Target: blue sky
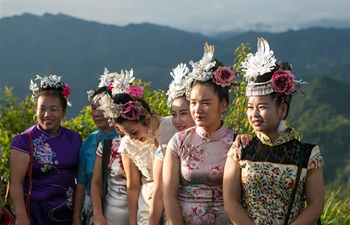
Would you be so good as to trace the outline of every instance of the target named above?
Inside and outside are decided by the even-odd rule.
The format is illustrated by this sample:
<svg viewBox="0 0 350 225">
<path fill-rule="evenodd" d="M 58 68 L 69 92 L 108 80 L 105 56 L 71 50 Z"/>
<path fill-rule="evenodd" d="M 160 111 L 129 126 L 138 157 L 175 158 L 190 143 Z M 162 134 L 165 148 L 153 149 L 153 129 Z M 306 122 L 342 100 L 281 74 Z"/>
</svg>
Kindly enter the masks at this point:
<svg viewBox="0 0 350 225">
<path fill-rule="evenodd" d="M 184 0 L 125 0 L 1 0 L 1 18 L 16 15 L 20 15 L 25 12 L 40 15 L 47 13 L 57 14 L 62 13 L 89 21 L 94 21 L 106 24 L 112 24 L 122 26 L 132 23 L 137 23 L 148 22 L 160 25 L 165 25 L 183 30 L 208 34 L 218 32 L 230 31 L 239 29 L 246 30 L 254 29 L 259 24 L 267 25 L 266 30 L 273 31 L 283 31 L 287 29 L 296 29 L 303 24 L 324 19 L 350 20 L 350 0 L 291 0 L 287 1 L 275 0 L 264 0 L 260 1 L 256 0 Z"/>
</svg>

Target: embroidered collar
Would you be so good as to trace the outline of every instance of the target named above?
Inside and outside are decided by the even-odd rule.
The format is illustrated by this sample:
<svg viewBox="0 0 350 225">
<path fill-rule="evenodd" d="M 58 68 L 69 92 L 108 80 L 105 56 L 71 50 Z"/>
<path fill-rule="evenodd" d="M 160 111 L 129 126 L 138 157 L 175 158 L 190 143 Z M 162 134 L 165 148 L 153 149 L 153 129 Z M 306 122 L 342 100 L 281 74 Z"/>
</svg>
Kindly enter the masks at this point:
<svg viewBox="0 0 350 225">
<path fill-rule="evenodd" d="M 60 136 L 61 132 L 61 128 L 63 127 L 60 126 L 58 131 L 55 133 L 53 133 L 49 131 L 42 128 L 38 122 L 37 126 L 37 130 L 38 129 L 42 132 L 49 136 L 50 138 L 50 136 L 57 137 L 55 136 Z"/>
<path fill-rule="evenodd" d="M 294 139 L 294 131 L 295 130 L 291 129 L 286 132 L 285 133 L 278 136 L 272 141 L 268 136 L 262 133 L 257 133 L 257 137 L 259 138 L 262 143 L 271 146 L 275 146 L 280 145 L 289 141 L 293 139 Z"/>
<path fill-rule="evenodd" d="M 213 132 L 210 136 L 209 134 L 204 128 L 197 126 L 195 128 L 197 134 L 204 139 L 208 141 L 216 140 L 223 136 L 225 134 L 226 134 L 227 129 L 224 123 L 222 121 L 222 125 L 217 131 Z"/>
</svg>

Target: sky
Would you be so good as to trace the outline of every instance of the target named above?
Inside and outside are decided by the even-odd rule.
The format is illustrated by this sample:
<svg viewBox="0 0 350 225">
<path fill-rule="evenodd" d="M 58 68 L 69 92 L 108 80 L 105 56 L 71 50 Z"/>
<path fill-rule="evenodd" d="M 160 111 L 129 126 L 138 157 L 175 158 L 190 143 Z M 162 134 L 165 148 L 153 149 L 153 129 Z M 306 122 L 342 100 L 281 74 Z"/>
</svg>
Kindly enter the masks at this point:
<svg viewBox="0 0 350 225">
<path fill-rule="evenodd" d="M 350 20 L 350 0 L 289 0 L 285 1 L 277 0 L 166 0 L 0 0 L 1 14 L 1 18 L 28 13 L 40 16 L 46 13 L 56 14 L 61 13 L 89 21 L 93 21 L 105 24 L 111 24 L 120 26 L 124 26 L 133 23 L 140 23 L 147 22 L 159 25 L 163 25 L 182 30 L 207 34 L 238 30 L 256 30 L 257 27 L 263 28 L 267 31 L 284 31 L 288 29 L 297 29 L 302 24 L 313 22 L 323 19 L 346 20 Z"/>
</svg>

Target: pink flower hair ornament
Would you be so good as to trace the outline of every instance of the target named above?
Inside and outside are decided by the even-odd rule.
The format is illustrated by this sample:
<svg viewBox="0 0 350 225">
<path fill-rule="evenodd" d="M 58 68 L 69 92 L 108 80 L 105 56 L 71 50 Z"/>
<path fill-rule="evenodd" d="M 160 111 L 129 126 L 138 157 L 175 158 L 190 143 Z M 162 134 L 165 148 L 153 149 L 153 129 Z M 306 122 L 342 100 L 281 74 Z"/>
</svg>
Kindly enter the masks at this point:
<svg viewBox="0 0 350 225">
<path fill-rule="evenodd" d="M 213 82 L 222 87 L 224 87 L 229 86 L 233 84 L 233 81 L 235 77 L 235 74 L 230 68 L 226 67 L 219 67 L 215 72 L 213 79 Z"/>
<path fill-rule="evenodd" d="M 126 93 L 130 95 L 132 97 L 142 98 L 143 94 L 143 90 L 142 87 L 135 85 L 131 85 L 126 91 Z"/>
<path fill-rule="evenodd" d="M 68 99 L 69 95 L 70 97 L 71 92 L 70 88 L 67 83 L 64 87 L 64 89 L 62 91 L 63 96 L 67 99 Z"/>
<path fill-rule="evenodd" d="M 121 106 L 120 111 L 120 116 L 124 118 L 124 119 L 131 120 L 137 120 L 139 119 L 142 112 L 141 108 L 135 104 L 134 103 L 133 101 L 129 101 Z"/>
<path fill-rule="evenodd" d="M 271 79 L 271 84 L 274 91 L 278 93 L 282 93 L 288 95 L 294 92 L 295 90 L 296 85 L 295 84 L 295 76 L 288 70 L 277 70 L 273 75 Z"/>
</svg>

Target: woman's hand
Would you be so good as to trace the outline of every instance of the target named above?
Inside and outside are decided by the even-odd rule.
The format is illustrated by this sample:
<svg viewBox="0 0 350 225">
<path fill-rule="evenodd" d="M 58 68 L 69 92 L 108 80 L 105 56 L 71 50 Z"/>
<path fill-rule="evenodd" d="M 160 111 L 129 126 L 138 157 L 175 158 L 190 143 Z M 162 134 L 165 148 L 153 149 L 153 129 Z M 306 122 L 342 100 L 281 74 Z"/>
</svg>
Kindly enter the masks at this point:
<svg viewBox="0 0 350 225">
<path fill-rule="evenodd" d="M 94 214 L 94 225 L 107 225 L 107 223 L 103 215 L 97 215 L 95 216 Z"/>
<path fill-rule="evenodd" d="M 18 215 L 16 217 L 15 225 L 30 225 L 30 221 L 27 215 L 22 216 Z"/>
<path fill-rule="evenodd" d="M 241 147 L 242 146 L 244 148 L 248 146 L 249 146 L 249 144 L 252 140 L 252 135 L 244 134 L 238 134 L 234 142 L 233 142 L 237 147 Z"/>
<path fill-rule="evenodd" d="M 74 218 L 73 216 L 73 221 L 72 225 L 83 225 L 83 222 L 81 218 Z"/>
</svg>

